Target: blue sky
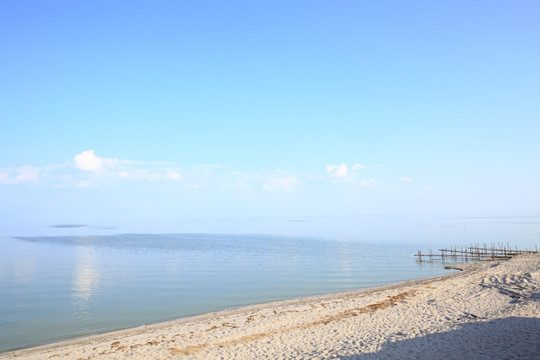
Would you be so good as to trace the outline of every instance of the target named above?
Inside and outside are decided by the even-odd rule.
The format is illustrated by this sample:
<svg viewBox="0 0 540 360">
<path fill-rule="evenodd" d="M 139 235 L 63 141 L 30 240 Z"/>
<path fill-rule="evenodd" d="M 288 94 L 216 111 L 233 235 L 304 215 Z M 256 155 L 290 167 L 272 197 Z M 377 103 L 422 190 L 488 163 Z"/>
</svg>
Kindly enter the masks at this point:
<svg viewBox="0 0 540 360">
<path fill-rule="evenodd" d="M 540 4 L 530 1 L 370 1 L 194 1 L 88 1 L 1 1 L 0 8 L 0 118 L 3 129 L 0 144 L 0 216 L 6 221 L 66 222 L 117 219 L 174 219 L 193 216 L 300 216 L 415 213 L 540 213 Z"/>
</svg>

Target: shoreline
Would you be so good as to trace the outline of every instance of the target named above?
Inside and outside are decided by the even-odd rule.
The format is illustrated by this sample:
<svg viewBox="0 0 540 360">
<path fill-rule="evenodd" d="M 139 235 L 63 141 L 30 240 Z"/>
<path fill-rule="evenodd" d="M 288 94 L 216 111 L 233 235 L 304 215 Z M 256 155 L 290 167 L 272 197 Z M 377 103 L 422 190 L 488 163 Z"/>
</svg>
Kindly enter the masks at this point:
<svg viewBox="0 0 540 360">
<path fill-rule="evenodd" d="M 460 338 L 462 331 L 476 334 L 479 323 L 498 329 L 497 321 L 504 320 L 505 334 L 524 324 L 531 338 L 524 339 L 522 328 L 517 342 L 519 347 L 499 341 L 514 353 L 521 351 L 523 358 L 540 353 L 540 254 L 519 255 L 507 261 L 480 262 L 458 265 L 463 271 L 436 277 L 406 281 L 372 288 L 263 303 L 187 317 L 175 320 L 121 330 L 2 353 L 0 359 L 89 359 L 154 358 L 164 359 L 187 358 L 192 359 L 231 358 L 245 359 L 264 358 L 293 358 L 297 359 L 326 358 L 360 359 L 369 358 L 408 357 L 433 358 L 433 353 L 421 356 L 421 352 L 413 356 L 416 350 L 425 347 L 425 342 L 437 334 L 456 334 L 447 336 Z M 495 352 L 486 348 L 492 359 L 507 353 L 499 349 Z M 456 349 L 449 349 L 444 358 L 452 358 L 456 353 Z M 391 344 L 401 344 L 403 348 L 393 349 Z M 502 336 L 496 331 L 490 330 L 491 336 Z M 444 340 L 440 346 L 453 347 Z M 527 355 L 528 347 L 532 352 Z"/>
<path fill-rule="evenodd" d="M 466 263 L 458 263 L 454 266 L 446 268 L 448 274 L 415 279 L 399 281 L 392 283 L 350 290 L 287 298 L 237 306 L 220 310 L 214 310 L 167 320 L 153 322 L 101 332 L 85 334 L 73 337 L 60 338 L 41 344 L 0 351 L 0 360 L 5 355 L 12 353 L 58 345 L 62 345 L 109 336 L 110 335 L 134 331 L 138 329 L 147 329 L 155 326 L 160 327 L 168 324 L 179 323 L 192 320 L 193 321 L 203 320 L 208 316 L 233 314 L 250 310 L 259 310 L 270 306 L 291 305 L 306 301 L 322 301 L 349 295 L 356 296 L 361 293 L 371 293 L 395 288 L 410 284 L 411 285 L 418 284 L 433 280 L 443 280 L 472 270 L 476 262 L 470 262 Z"/>
<path fill-rule="evenodd" d="M 111 336 L 115 336 L 119 337 L 129 335 L 133 332 L 138 332 L 139 329 L 145 331 L 151 330 L 155 327 L 160 328 L 169 325 L 180 324 L 192 322 L 204 321 L 215 316 L 225 316 L 254 311 L 262 310 L 266 308 L 285 306 L 289 305 L 294 306 L 306 302 L 311 302 L 326 301 L 349 296 L 358 296 L 365 293 L 368 294 L 402 287 L 408 285 L 422 284 L 428 281 L 432 281 L 443 280 L 447 278 L 472 271 L 472 267 L 477 262 L 471 262 L 467 264 L 460 264 L 447 270 L 452 271 L 456 271 L 449 274 L 417 279 L 401 281 L 394 283 L 383 285 L 339 292 L 305 296 L 245 305 L 220 310 L 205 312 L 200 314 L 190 315 L 171 320 L 160 321 L 153 323 L 139 325 L 122 329 L 113 330 L 102 333 L 83 335 L 72 338 L 61 339 L 44 344 L 9 350 L 0 353 L 0 358 L 5 355 L 17 352 L 29 351 L 35 349 L 54 347 L 57 345 L 61 347 L 82 342 L 98 341 Z"/>
</svg>

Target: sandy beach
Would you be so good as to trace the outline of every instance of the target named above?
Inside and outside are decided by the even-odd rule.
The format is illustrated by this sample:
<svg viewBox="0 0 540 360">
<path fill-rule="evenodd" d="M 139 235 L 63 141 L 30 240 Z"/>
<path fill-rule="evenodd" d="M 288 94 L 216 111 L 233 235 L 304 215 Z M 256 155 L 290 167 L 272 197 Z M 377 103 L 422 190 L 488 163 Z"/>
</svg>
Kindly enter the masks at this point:
<svg viewBox="0 0 540 360">
<path fill-rule="evenodd" d="M 151 325 L 1 354 L 0 359 L 241 359 L 519 359 L 540 359 L 540 254 L 519 255 L 507 261 L 480 262 L 459 266 L 461 270 L 446 276 L 406 282 L 393 285 L 350 292 L 268 303 L 201 315 L 169 322 Z"/>
</svg>

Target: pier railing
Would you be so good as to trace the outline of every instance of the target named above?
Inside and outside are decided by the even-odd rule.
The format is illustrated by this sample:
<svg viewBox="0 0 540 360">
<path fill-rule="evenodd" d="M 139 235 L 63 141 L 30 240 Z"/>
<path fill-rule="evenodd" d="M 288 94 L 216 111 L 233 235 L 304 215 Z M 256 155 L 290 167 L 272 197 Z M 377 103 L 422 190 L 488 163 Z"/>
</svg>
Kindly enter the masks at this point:
<svg viewBox="0 0 540 360">
<path fill-rule="evenodd" d="M 429 262 L 434 261 L 451 261 L 455 262 L 466 261 L 483 261 L 507 259 L 518 254 L 529 253 L 537 253 L 538 251 L 537 247 L 533 250 L 528 250 L 511 249 L 510 246 L 502 246 L 501 244 L 489 246 L 485 244 L 482 246 L 478 245 L 458 248 L 457 247 L 440 249 L 435 252 L 431 249 L 426 252 L 419 250 L 417 254 L 415 254 L 418 262 L 427 261 Z"/>
</svg>

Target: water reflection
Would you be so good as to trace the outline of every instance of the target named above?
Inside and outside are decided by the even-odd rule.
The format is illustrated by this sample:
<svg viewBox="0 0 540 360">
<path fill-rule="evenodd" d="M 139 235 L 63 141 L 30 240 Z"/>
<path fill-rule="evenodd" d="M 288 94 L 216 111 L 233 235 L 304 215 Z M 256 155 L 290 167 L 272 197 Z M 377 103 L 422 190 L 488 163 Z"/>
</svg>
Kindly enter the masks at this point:
<svg viewBox="0 0 540 360">
<path fill-rule="evenodd" d="M 348 243 L 343 241 L 336 244 L 337 248 L 337 255 L 335 261 L 340 261 L 341 268 L 339 272 L 339 276 L 341 277 L 343 283 L 349 285 L 354 283 L 353 276 L 353 271 L 351 261 L 351 250 Z"/>
<path fill-rule="evenodd" d="M 34 254 L 26 254 L 23 256 L 18 256 L 14 259 L 13 266 L 13 278 L 14 282 L 18 284 L 22 284 L 27 283 L 33 281 L 35 274 L 35 269 L 36 259 Z"/>
<path fill-rule="evenodd" d="M 72 295 L 78 307 L 82 310 L 86 309 L 89 301 L 97 292 L 100 276 L 95 248 L 91 246 L 79 246 L 77 250 L 75 270 L 74 270 L 72 287 L 73 295 Z"/>
</svg>

